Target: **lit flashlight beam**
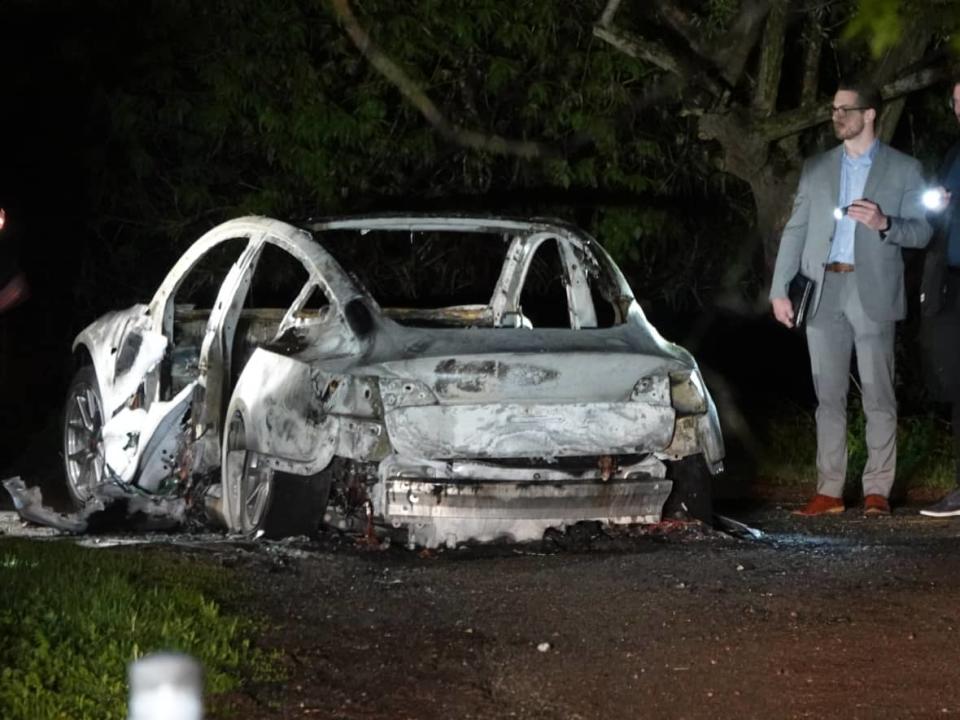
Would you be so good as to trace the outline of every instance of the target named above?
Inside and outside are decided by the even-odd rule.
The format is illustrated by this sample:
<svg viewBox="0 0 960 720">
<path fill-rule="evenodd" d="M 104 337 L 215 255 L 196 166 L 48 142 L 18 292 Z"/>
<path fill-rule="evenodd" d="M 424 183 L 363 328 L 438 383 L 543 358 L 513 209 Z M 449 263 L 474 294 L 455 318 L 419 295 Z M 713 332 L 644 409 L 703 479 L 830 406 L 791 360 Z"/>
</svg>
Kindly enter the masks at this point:
<svg viewBox="0 0 960 720">
<path fill-rule="evenodd" d="M 947 194 L 944 188 L 931 188 L 924 192 L 921 197 L 921 201 L 924 207 L 931 211 L 938 212 L 944 209 L 947 204 Z"/>
<path fill-rule="evenodd" d="M 6 220 L 6 214 L 4 209 L 0 207 L 0 229 L 1 231 L 4 227 Z"/>
</svg>

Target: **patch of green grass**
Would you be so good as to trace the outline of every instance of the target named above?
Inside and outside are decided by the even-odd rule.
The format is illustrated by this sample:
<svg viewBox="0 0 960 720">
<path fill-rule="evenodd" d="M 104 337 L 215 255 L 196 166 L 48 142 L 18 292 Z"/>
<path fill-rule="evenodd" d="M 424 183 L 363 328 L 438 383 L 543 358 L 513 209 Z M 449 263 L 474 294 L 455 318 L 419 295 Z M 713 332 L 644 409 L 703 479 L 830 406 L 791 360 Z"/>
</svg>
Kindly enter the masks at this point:
<svg viewBox="0 0 960 720">
<path fill-rule="evenodd" d="M 153 651 L 176 650 L 195 656 L 205 669 L 206 703 L 216 706 L 216 695 L 236 689 L 246 678 L 263 679 L 269 660 L 249 644 L 254 628 L 252 621 L 226 613 L 220 604 L 232 589 L 231 572 L 190 558 L 132 549 L 86 549 L 67 542 L 42 542 L 11 539 L 0 542 L 0 716 L 6 720 L 88 719 L 124 718 L 127 699 L 126 672 L 128 662 Z"/>
<path fill-rule="evenodd" d="M 954 465 L 951 433 L 946 423 L 933 415 L 898 417 L 897 486 L 905 489 L 922 488 L 946 490 L 954 486 Z M 767 480 L 781 485 L 816 485 L 816 432 L 814 414 L 797 409 L 772 420 L 766 430 L 765 452 L 760 461 L 759 474 Z M 847 488 L 853 495 L 859 491 L 861 474 L 866 461 L 865 420 L 857 398 L 852 400 L 848 414 L 848 449 Z"/>
</svg>

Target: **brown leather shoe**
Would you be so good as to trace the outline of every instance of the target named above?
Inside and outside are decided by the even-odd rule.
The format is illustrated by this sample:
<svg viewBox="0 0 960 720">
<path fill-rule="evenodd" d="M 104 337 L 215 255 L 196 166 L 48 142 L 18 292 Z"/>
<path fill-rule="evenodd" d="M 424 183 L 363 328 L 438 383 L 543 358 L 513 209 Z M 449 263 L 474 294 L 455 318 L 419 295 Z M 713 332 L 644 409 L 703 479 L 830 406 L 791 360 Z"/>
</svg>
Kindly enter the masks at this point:
<svg viewBox="0 0 960 720">
<path fill-rule="evenodd" d="M 793 511 L 792 515 L 803 516 L 815 516 L 827 514 L 835 514 L 842 513 L 845 509 L 842 498 L 838 498 L 821 494 L 816 494 L 813 498 L 804 508 Z"/>
<path fill-rule="evenodd" d="M 875 516 L 890 515 L 891 511 L 888 501 L 884 496 L 877 494 L 869 494 L 864 497 L 864 516 Z"/>
</svg>

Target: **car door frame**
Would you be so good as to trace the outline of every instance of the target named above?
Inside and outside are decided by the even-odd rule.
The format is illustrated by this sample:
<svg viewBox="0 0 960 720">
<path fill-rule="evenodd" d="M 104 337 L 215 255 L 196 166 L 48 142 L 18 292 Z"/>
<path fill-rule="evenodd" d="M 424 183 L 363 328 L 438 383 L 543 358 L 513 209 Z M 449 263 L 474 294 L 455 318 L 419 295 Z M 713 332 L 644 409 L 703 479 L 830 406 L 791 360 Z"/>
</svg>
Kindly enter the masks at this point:
<svg viewBox="0 0 960 720">
<path fill-rule="evenodd" d="M 229 398 L 225 396 L 225 379 L 229 377 L 233 335 L 236 330 L 236 315 L 232 310 L 239 301 L 241 308 L 250 279 L 250 266 L 270 225 L 257 218 L 244 218 L 220 225 L 202 236 L 181 256 L 155 294 L 149 308 L 154 330 L 167 338 L 169 352 L 173 346 L 176 294 L 185 279 L 207 253 L 223 242 L 237 239 L 246 240 L 246 244 L 222 280 L 208 318 L 200 350 L 197 378 L 191 383 L 193 388 L 190 400 L 193 431 L 193 470 L 202 471 L 214 467 L 219 463 L 220 441 L 222 433 L 222 416 Z M 160 383 L 157 375 L 154 379 L 154 399 L 159 399 Z M 169 412 L 176 412 L 178 408 L 172 407 Z"/>
<path fill-rule="evenodd" d="M 492 306 L 495 327 L 520 327 L 523 319 L 520 304 L 520 298 L 533 260 L 543 244 L 551 239 L 556 240 L 563 271 L 564 286 L 567 298 L 570 329 L 593 328 L 597 327 L 597 316 L 583 264 L 574 249 L 579 248 L 581 255 L 588 252 L 578 239 L 563 231 L 548 230 L 519 235 L 512 240 L 507 252 L 505 263 L 493 295 Z"/>
</svg>

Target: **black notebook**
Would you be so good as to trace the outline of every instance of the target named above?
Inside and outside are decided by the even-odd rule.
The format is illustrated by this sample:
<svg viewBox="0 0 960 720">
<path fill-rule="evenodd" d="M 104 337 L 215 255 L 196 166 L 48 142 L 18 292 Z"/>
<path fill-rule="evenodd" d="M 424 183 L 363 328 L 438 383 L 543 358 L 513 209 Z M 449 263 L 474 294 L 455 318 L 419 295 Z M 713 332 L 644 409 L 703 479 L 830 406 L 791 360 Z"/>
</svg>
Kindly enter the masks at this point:
<svg viewBox="0 0 960 720">
<path fill-rule="evenodd" d="M 788 296 L 791 302 L 794 313 L 794 328 L 801 330 L 805 322 L 814 286 L 813 280 L 798 272 L 788 285 Z"/>
</svg>

